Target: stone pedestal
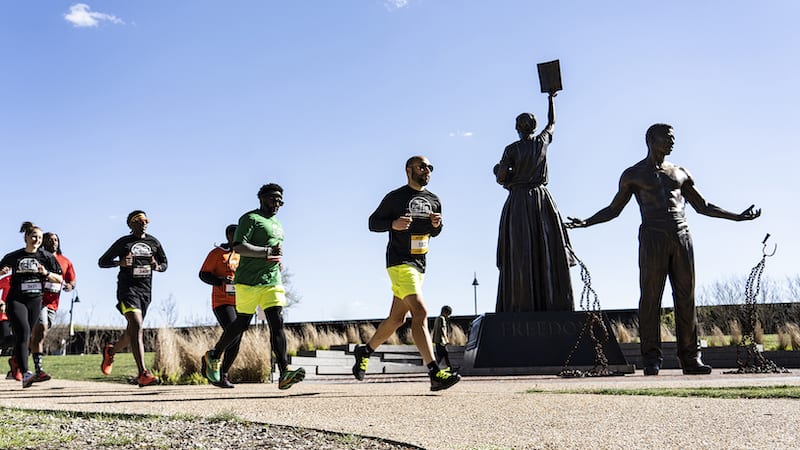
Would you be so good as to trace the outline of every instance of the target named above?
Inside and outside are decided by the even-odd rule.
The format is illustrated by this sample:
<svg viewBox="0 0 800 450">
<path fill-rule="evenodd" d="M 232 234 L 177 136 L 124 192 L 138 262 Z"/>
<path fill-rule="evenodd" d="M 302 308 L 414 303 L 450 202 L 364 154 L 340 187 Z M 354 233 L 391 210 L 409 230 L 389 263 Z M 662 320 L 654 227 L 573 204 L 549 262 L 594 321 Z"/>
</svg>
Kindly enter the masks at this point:
<svg viewBox="0 0 800 450">
<path fill-rule="evenodd" d="M 466 375 L 557 374 L 564 368 L 566 360 L 576 343 L 588 315 L 584 312 L 531 312 L 527 313 L 486 313 L 473 320 L 464 354 L 464 362 L 460 372 Z M 621 373 L 634 373 L 634 366 L 627 362 L 614 336 L 608 319 L 604 317 L 604 321 L 609 332 L 609 338 L 603 347 L 610 370 Z M 589 335 L 585 333 L 572 356 L 569 369 L 589 370 L 594 367 L 595 351 Z"/>
</svg>

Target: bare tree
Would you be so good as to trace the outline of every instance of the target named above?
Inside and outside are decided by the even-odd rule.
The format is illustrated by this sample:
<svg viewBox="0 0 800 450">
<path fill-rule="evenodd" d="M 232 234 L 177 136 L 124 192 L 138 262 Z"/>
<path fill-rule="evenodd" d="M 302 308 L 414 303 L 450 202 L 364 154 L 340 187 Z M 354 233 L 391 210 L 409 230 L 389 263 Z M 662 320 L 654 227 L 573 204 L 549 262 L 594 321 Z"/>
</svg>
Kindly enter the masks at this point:
<svg viewBox="0 0 800 450">
<path fill-rule="evenodd" d="M 302 296 L 298 292 L 293 285 L 292 281 L 293 273 L 291 272 L 285 266 L 281 268 L 281 276 L 284 288 L 285 288 L 285 294 L 287 302 L 285 308 L 288 309 L 297 304 L 302 300 Z"/>
<path fill-rule="evenodd" d="M 178 320 L 178 316 L 177 303 L 172 293 L 170 293 L 167 299 L 163 300 L 160 305 L 159 309 L 164 324 L 169 327 L 174 327 Z"/>
<path fill-rule="evenodd" d="M 790 302 L 795 302 L 800 301 L 800 274 L 797 274 L 793 276 L 787 276 L 786 281 L 788 299 L 786 300 Z"/>
<path fill-rule="evenodd" d="M 743 304 L 745 300 L 744 294 L 746 281 L 743 276 L 733 276 L 728 278 L 714 281 L 711 285 L 704 286 L 698 298 L 698 304 L 710 306 L 717 305 L 722 305 Z"/>
</svg>

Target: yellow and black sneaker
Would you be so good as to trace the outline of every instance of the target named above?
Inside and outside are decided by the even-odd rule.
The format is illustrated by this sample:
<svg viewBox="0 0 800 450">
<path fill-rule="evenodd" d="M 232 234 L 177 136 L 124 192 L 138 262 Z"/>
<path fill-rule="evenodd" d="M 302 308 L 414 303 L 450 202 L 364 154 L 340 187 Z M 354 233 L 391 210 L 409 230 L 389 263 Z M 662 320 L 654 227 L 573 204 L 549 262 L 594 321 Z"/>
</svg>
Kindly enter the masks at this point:
<svg viewBox="0 0 800 450">
<path fill-rule="evenodd" d="M 368 367 L 369 359 L 369 353 L 366 346 L 356 346 L 354 350 L 355 363 L 352 369 L 353 374 L 356 379 L 363 382 Z"/>
<path fill-rule="evenodd" d="M 439 370 L 435 373 L 430 373 L 431 386 L 430 391 L 437 391 L 447 389 L 451 387 L 457 383 L 461 380 L 461 376 L 457 373 L 452 373 L 447 370 Z"/>
</svg>

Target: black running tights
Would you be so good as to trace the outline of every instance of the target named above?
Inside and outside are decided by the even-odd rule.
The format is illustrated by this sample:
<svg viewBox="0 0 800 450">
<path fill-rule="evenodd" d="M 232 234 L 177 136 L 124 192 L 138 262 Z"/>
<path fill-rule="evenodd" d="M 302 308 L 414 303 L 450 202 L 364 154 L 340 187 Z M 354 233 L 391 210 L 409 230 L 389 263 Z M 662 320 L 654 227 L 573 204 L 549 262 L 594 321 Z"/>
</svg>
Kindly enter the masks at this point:
<svg viewBox="0 0 800 450">
<path fill-rule="evenodd" d="M 224 352 L 221 368 L 221 371 L 224 375 L 228 373 L 230 368 L 238 355 L 242 336 L 242 333 L 233 336 L 231 343 Z M 235 322 L 237 315 L 236 309 L 234 305 L 221 305 L 214 309 L 213 311 L 220 325 L 225 329 Z"/>
<path fill-rule="evenodd" d="M 281 374 L 285 371 L 288 366 L 287 350 L 282 311 L 282 306 L 268 308 L 265 312 L 270 332 L 270 340 L 272 349 Z M 213 350 L 215 355 L 226 353 L 233 344 L 240 341 L 243 333 L 246 331 L 252 318 L 252 314 L 247 314 L 237 313 L 236 319 L 229 325 L 225 327 L 222 335 Z"/>
<path fill-rule="evenodd" d="M 7 313 L 10 320 L 13 333 L 16 337 L 13 353 L 16 361 L 23 375 L 28 371 L 29 344 L 32 328 L 38 320 L 41 312 L 42 303 L 40 298 L 36 298 L 22 301 L 9 299 L 7 303 Z"/>
</svg>

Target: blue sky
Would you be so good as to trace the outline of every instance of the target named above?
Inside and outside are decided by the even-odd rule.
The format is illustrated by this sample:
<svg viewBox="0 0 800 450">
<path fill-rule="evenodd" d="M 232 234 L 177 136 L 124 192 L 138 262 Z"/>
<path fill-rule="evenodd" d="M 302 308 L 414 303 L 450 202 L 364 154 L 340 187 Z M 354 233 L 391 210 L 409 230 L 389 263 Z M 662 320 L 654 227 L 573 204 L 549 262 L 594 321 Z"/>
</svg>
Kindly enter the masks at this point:
<svg viewBox="0 0 800 450">
<path fill-rule="evenodd" d="M 654 122 L 667 122 L 675 127 L 676 145 L 670 160 L 689 169 L 707 200 L 738 213 L 754 202 L 764 213 L 757 221 L 738 223 L 687 213 L 694 239 L 698 288 L 728 276 L 746 276 L 761 256 L 760 240 L 770 232 L 779 252 L 769 260 L 765 274 L 776 279 L 797 275 L 797 194 L 800 34 L 796 25 L 800 4 L 790 1 L 575 2 L 394 0 L 358 0 L 291 2 L 245 1 L 3 1 L 0 25 L 0 141 L 4 208 L 0 217 L 0 254 L 23 246 L 19 223 L 28 219 L 60 235 L 65 253 L 76 265 L 81 302 L 75 310 L 76 323 L 122 325 L 115 308 L 116 272 L 96 267 L 99 255 L 127 229 L 123 220 L 131 209 L 145 209 L 152 220 L 149 231 L 165 244 L 170 270 L 154 277 L 154 303 L 146 325 L 161 325 L 160 304 L 172 294 L 181 324 L 213 323 L 209 288 L 197 278 L 198 268 L 227 225 L 256 205 L 259 185 L 274 181 L 284 186 L 286 205 L 278 215 L 286 230 L 285 261 L 303 301 L 288 312 L 288 321 L 378 318 L 387 316 L 391 296 L 384 266 L 385 234 L 369 233 L 366 220 L 386 192 L 405 183 L 403 164 L 413 154 L 425 154 L 436 167 L 429 188 L 443 199 L 444 232 L 432 242 L 424 295 L 433 313 L 446 303 L 458 314 L 473 313 L 473 273 L 478 272 L 478 312 L 494 311 L 497 276 L 495 257 L 498 221 L 506 194 L 490 173 L 506 145 L 515 140 L 514 116 L 527 110 L 546 120 L 546 95 L 539 93 L 535 64 L 560 58 L 564 90 L 556 99 L 557 125 L 549 155 L 550 189 L 563 215 L 584 218 L 610 203 L 622 171 L 645 156 L 644 131 Z M 574 248 L 590 269 L 595 289 L 604 308 L 636 308 L 638 300 L 637 235 L 639 212 L 633 201 L 616 221 L 570 232 Z M 579 273 L 572 271 L 576 295 L 580 292 Z M 663 305 L 672 305 L 668 287 Z"/>
</svg>

